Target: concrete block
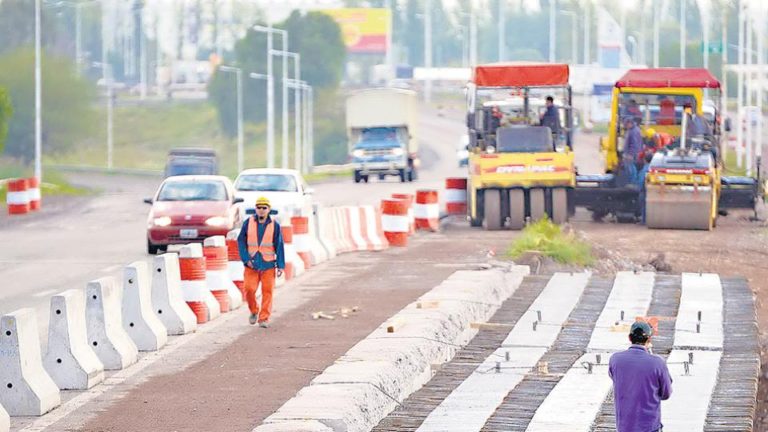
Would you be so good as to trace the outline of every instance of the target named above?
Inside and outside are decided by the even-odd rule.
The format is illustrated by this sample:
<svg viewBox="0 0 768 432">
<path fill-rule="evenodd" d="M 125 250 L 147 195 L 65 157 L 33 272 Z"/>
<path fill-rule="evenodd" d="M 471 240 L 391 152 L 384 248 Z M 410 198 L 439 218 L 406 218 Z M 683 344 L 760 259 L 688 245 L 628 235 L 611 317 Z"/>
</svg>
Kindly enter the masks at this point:
<svg viewBox="0 0 768 432">
<path fill-rule="evenodd" d="M 0 405 L 0 432 L 9 432 L 10 428 L 10 418 L 7 412 L 3 407 L 4 406 Z"/>
<path fill-rule="evenodd" d="M 332 225 L 333 219 L 330 209 L 320 208 L 316 203 L 313 206 L 314 213 L 313 226 L 316 230 L 317 234 L 317 239 L 327 253 L 328 259 L 335 258 L 338 252 L 334 242 L 333 227 Z"/>
<path fill-rule="evenodd" d="M 325 247 L 322 243 L 320 236 L 319 226 L 317 220 L 317 208 L 315 205 L 313 212 L 308 217 L 309 221 L 310 246 L 312 261 L 311 260 L 312 265 L 316 265 L 331 258 L 329 251 Z"/>
<path fill-rule="evenodd" d="M 289 421 L 283 421 L 275 423 L 265 424 L 253 429 L 253 432 L 284 432 L 288 431 L 295 432 L 335 432 L 332 428 L 327 426 L 320 422 L 313 420 L 293 420 Z"/>
<path fill-rule="evenodd" d="M 197 321 L 194 314 L 185 302 L 181 288 L 178 254 L 173 253 L 167 253 L 155 257 L 153 261 L 152 292 L 151 298 L 154 312 L 166 328 L 168 335 L 182 335 L 195 331 L 197 327 Z"/>
<path fill-rule="evenodd" d="M 47 353 L 43 360 L 44 366 L 58 387 L 63 390 L 86 390 L 104 381 L 104 366 L 88 343 L 86 325 L 85 297 L 83 291 L 71 289 L 51 298 Z"/>
<path fill-rule="evenodd" d="M 151 300 L 151 290 L 147 262 L 138 261 L 125 266 L 124 273 L 122 312 L 122 318 L 123 326 L 140 351 L 157 351 L 167 343 L 168 337 L 166 328 L 154 313 Z"/>
<path fill-rule="evenodd" d="M 88 340 L 92 348 L 104 365 L 106 370 L 119 370 L 136 363 L 138 356 L 138 348 L 131 338 L 122 326 L 122 289 L 113 277 L 106 277 L 89 282 L 86 289 L 86 323 Z"/>
<path fill-rule="evenodd" d="M 37 322 L 34 310 L 29 308 L 24 308 L 3 316 L 0 320 L 0 403 L 7 411 L 10 416 L 40 416 L 59 406 L 61 402 L 59 389 L 43 367 Z"/>
</svg>

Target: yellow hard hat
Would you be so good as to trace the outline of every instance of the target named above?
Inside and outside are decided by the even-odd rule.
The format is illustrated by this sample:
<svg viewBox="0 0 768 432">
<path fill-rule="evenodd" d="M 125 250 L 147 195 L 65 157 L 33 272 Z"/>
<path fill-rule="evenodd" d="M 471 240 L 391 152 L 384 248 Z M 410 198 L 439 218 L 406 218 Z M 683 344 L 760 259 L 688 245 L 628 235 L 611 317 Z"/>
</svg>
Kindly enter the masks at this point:
<svg viewBox="0 0 768 432">
<path fill-rule="evenodd" d="M 647 128 L 645 131 L 645 135 L 647 138 L 651 138 L 655 136 L 656 134 L 656 133 L 655 129 L 651 128 Z"/>
<path fill-rule="evenodd" d="M 270 202 L 268 198 L 261 196 L 263 197 L 259 197 L 256 201 L 256 206 L 262 205 L 263 206 L 265 205 L 271 208 L 271 206 Z"/>
</svg>

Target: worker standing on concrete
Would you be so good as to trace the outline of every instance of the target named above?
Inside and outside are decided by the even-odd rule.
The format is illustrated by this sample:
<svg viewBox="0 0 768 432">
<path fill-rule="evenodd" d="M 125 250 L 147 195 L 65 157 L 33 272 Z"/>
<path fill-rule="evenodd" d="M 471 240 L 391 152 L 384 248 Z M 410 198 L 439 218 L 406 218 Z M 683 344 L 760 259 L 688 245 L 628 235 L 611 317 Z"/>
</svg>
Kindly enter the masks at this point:
<svg viewBox="0 0 768 432">
<path fill-rule="evenodd" d="M 639 155 L 642 151 L 643 147 L 643 141 L 641 132 L 635 121 L 632 117 L 625 117 L 624 122 L 625 128 L 623 156 L 622 161 L 622 166 L 625 178 L 624 184 L 629 184 L 634 185 L 634 181 L 637 175 L 637 168 L 636 164 Z"/>
<path fill-rule="evenodd" d="M 617 432 L 662 432 L 661 415 L 661 401 L 669 399 L 672 392 L 672 380 L 664 359 L 649 352 L 651 338 L 653 330 L 647 322 L 634 322 L 630 330 L 629 339 L 632 344 L 628 350 L 612 355 L 609 362 L 609 375 L 613 381 Z"/>
<path fill-rule="evenodd" d="M 244 289 L 251 314 L 249 318 L 250 325 L 254 325 L 258 322 L 260 327 L 265 328 L 269 327 L 269 321 L 272 305 L 272 297 L 276 278 L 281 276 L 285 267 L 284 245 L 280 225 L 270 217 L 271 204 L 266 197 L 259 197 L 256 202 L 256 215 L 248 218 L 244 221 L 238 239 L 239 255 L 245 267 L 244 272 Z M 261 284 L 262 294 L 261 309 L 256 299 L 256 294 L 259 284 Z"/>
</svg>

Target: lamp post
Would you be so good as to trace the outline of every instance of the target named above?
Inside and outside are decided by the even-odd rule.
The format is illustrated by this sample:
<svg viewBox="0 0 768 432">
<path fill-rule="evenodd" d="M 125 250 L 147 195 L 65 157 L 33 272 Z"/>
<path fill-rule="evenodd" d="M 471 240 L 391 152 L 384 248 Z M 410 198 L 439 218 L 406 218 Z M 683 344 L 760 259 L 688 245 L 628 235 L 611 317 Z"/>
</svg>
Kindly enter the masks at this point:
<svg viewBox="0 0 768 432">
<path fill-rule="evenodd" d="M 275 164 L 275 154 L 274 131 L 275 124 L 274 113 L 274 80 L 271 78 L 268 81 L 267 96 L 267 167 L 273 168 Z M 273 49 L 273 34 L 277 33 L 282 36 L 282 46 L 285 51 L 287 48 L 287 31 L 273 28 L 271 22 L 266 26 L 255 25 L 251 27 L 254 31 L 265 33 L 267 34 L 267 76 L 273 77 L 273 64 L 271 52 Z M 287 99 L 287 89 L 283 94 L 284 98 Z M 284 137 L 284 145 L 287 145 L 287 138 Z M 283 126 L 284 133 L 287 134 L 287 128 Z M 285 62 L 282 70 L 286 69 Z M 287 112 L 283 117 L 287 119 Z"/>
<path fill-rule="evenodd" d="M 272 77 L 266 74 L 263 74 L 251 72 L 248 76 L 253 79 L 265 80 L 268 86 L 273 86 Z"/>
<path fill-rule="evenodd" d="M 686 65 L 686 32 L 687 28 L 686 17 L 686 0 L 681 0 L 680 13 L 680 67 L 685 69 Z"/>
<path fill-rule="evenodd" d="M 103 69 L 106 78 L 104 82 L 106 87 L 107 111 L 107 169 L 113 169 L 113 104 L 114 106 L 113 96 L 112 69 L 110 63 L 98 62 L 93 62 L 94 67 L 99 67 Z"/>
<path fill-rule="evenodd" d="M 294 158 L 294 167 L 299 170 L 300 160 L 300 143 L 301 139 L 300 120 L 300 113 L 299 109 L 301 101 L 301 97 L 299 91 L 294 91 L 294 118 L 294 147 L 295 151 Z M 292 58 L 294 62 L 294 80 L 300 80 L 300 54 L 283 50 L 271 50 L 271 54 L 277 56 L 282 56 L 285 62 L 288 58 Z M 283 155 L 284 168 L 288 168 L 288 152 L 287 129 L 288 123 L 286 114 L 286 120 L 284 124 L 286 135 L 286 141 L 284 142 Z M 284 86 L 287 90 L 290 81 L 286 76 L 283 80 Z M 287 97 L 284 103 L 285 112 L 287 113 Z M 284 74 L 285 72 L 287 68 L 284 68 Z"/>
<path fill-rule="evenodd" d="M 226 72 L 232 72 L 236 74 L 236 82 L 237 128 L 238 139 L 237 140 L 237 161 L 238 173 L 244 169 L 243 156 L 244 139 L 243 120 L 243 109 L 242 86 L 242 68 L 223 65 L 219 65 L 219 70 Z"/>
<path fill-rule="evenodd" d="M 289 79 L 288 84 L 294 89 L 297 94 L 300 90 L 303 93 L 301 106 L 296 108 L 297 118 L 297 125 L 301 122 L 302 137 L 301 142 L 301 149 L 299 149 L 297 140 L 296 157 L 297 165 L 296 167 L 300 172 L 305 173 L 309 171 L 309 166 L 314 165 L 313 146 L 313 123 L 312 119 L 314 110 L 314 103 L 313 88 L 305 81 L 301 80 Z"/>
</svg>

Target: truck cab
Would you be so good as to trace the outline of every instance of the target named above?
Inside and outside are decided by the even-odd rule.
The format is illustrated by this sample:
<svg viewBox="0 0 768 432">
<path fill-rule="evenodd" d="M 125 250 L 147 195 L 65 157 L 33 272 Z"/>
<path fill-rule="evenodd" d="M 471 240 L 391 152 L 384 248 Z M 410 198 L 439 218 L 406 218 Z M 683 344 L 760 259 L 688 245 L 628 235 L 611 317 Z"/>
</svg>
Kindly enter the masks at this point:
<svg viewBox="0 0 768 432">
<path fill-rule="evenodd" d="M 199 148 L 175 148 L 170 151 L 167 158 L 164 173 L 164 177 L 168 177 L 182 175 L 218 175 L 218 162 L 216 153 L 213 149 Z"/>
<path fill-rule="evenodd" d="M 369 175 L 378 175 L 380 179 L 387 175 L 407 176 L 407 181 L 412 181 L 413 174 L 410 170 L 406 173 L 404 167 L 408 167 L 408 130 L 403 127 L 373 127 L 360 129 L 356 136 L 356 141 L 352 148 L 352 162 L 355 167 L 355 182 L 368 181 Z"/>
</svg>

